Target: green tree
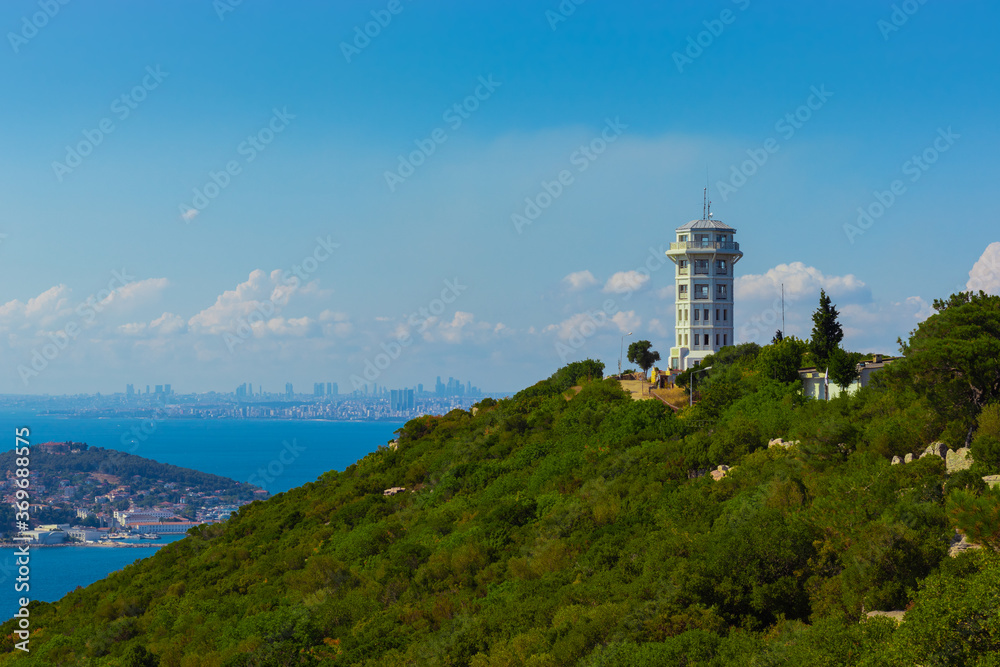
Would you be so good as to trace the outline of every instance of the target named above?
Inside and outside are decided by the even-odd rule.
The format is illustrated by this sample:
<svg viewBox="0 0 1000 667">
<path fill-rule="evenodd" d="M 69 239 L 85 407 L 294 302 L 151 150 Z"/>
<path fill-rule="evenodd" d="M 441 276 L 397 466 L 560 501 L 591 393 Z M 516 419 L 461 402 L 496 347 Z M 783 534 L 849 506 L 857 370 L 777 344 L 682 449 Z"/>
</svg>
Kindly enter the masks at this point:
<svg viewBox="0 0 1000 667">
<path fill-rule="evenodd" d="M 157 667 L 160 663 L 157 657 L 142 646 L 133 644 L 124 652 L 122 664 L 126 667 Z"/>
<path fill-rule="evenodd" d="M 991 489 L 977 496 L 975 492 L 961 489 L 956 489 L 949 494 L 947 501 L 947 511 L 955 526 L 965 534 L 971 541 L 1000 552 L 1000 491 Z"/>
<path fill-rule="evenodd" d="M 659 353 L 650 349 L 652 344 L 647 340 L 639 340 L 630 344 L 627 354 L 628 361 L 638 364 L 643 369 L 644 373 L 657 361 L 661 358 Z"/>
<path fill-rule="evenodd" d="M 813 322 L 812 337 L 809 344 L 810 352 L 817 367 L 827 364 L 843 338 L 843 330 L 837 319 L 839 314 L 824 290 L 821 289 L 819 306 L 812 316 Z"/>
<path fill-rule="evenodd" d="M 807 349 L 805 342 L 791 336 L 780 340 L 761 349 L 754 364 L 758 373 L 765 378 L 787 383 L 799 380 L 798 370 L 802 367 L 802 358 Z"/>
<path fill-rule="evenodd" d="M 980 291 L 977 295 L 968 292 L 951 296 L 948 300 L 935 300 L 934 307 L 939 311 L 920 324 L 901 348 L 906 358 L 892 366 L 898 366 L 889 377 L 904 385 L 908 384 L 929 397 L 938 409 L 965 434 L 965 446 L 970 444 L 979 414 L 988 404 L 1000 401 L 1000 298 Z"/>
<path fill-rule="evenodd" d="M 833 352 L 828 361 L 830 377 L 842 390 L 846 390 L 846 388 L 859 378 L 860 374 L 857 365 L 865 355 L 858 353 L 851 353 L 838 346 Z"/>
</svg>

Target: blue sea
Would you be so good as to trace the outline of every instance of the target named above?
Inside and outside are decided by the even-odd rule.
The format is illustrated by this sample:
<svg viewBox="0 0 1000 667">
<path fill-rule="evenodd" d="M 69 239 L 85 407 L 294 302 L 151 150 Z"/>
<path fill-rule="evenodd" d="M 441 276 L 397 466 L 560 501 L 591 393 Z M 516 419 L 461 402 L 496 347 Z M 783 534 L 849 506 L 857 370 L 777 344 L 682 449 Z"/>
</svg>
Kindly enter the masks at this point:
<svg viewBox="0 0 1000 667">
<path fill-rule="evenodd" d="M 15 447 L 15 428 L 27 426 L 31 429 L 30 443 L 70 440 L 123 451 L 154 460 L 257 484 L 274 494 L 308 483 L 329 470 L 342 470 L 393 438 L 402 422 L 350 422 L 270 420 L 165 420 L 153 422 L 137 419 L 98 419 L 39 416 L 24 412 L 0 411 L 0 452 Z M 31 551 L 30 598 L 52 602 L 79 586 L 87 586 L 137 559 L 152 556 L 158 549 L 67 547 L 63 548 L 38 548 Z M 24 594 L 14 592 L 16 573 L 14 550 L 9 554 L 0 553 L 0 618 L 8 618 L 17 611 L 16 600 Z M 157 542 L 162 543 L 178 538 L 171 536 Z"/>
</svg>

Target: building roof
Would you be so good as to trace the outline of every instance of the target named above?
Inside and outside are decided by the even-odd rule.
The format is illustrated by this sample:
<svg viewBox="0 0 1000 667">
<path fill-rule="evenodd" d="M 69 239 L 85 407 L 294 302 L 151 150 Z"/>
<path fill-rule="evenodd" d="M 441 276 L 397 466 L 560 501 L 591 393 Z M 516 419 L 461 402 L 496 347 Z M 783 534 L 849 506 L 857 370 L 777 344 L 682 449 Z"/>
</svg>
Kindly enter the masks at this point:
<svg viewBox="0 0 1000 667">
<path fill-rule="evenodd" d="M 693 220 L 677 228 L 676 231 L 693 229 L 716 230 L 721 230 L 733 232 L 737 230 L 717 219 L 705 219 Z"/>
</svg>

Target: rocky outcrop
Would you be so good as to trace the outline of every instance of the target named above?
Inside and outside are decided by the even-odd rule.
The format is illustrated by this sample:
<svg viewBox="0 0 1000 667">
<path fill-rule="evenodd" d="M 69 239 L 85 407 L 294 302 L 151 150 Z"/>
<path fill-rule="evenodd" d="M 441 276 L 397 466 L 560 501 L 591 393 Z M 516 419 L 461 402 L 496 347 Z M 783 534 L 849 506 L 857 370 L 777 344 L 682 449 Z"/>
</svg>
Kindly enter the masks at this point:
<svg viewBox="0 0 1000 667">
<path fill-rule="evenodd" d="M 968 550 L 981 548 L 981 545 L 969 542 L 966 537 L 956 530 L 949 547 L 948 556 L 954 557 Z"/>
<path fill-rule="evenodd" d="M 787 449 L 795 445 L 799 445 L 799 441 L 787 441 L 780 438 L 775 438 L 770 440 L 768 444 L 768 448 L 775 447 L 782 447 Z"/>
<path fill-rule="evenodd" d="M 997 487 L 1000 483 L 1000 475 L 989 475 L 982 478 L 985 483 L 991 488 Z"/>
<path fill-rule="evenodd" d="M 949 451 L 948 446 L 944 443 L 939 441 L 930 444 L 920 456 L 920 458 L 931 455 L 937 456 L 940 458 L 945 459 L 948 451 Z"/>
<path fill-rule="evenodd" d="M 903 463 L 902 459 L 898 456 L 894 456 L 891 461 L 891 465 L 897 465 Z"/>
<path fill-rule="evenodd" d="M 950 474 L 963 470 L 969 469 L 973 462 L 970 448 L 963 447 L 954 451 L 948 450 L 945 457 L 947 472 Z"/>
<path fill-rule="evenodd" d="M 903 622 L 906 612 L 903 610 L 895 610 L 891 611 L 871 611 L 866 613 L 866 620 L 875 617 L 885 617 L 893 619 L 898 624 Z"/>
<path fill-rule="evenodd" d="M 716 469 L 711 471 L 710 474 L 715 481 L 718 481 L 725 477 L 732 468 L 728 466 L 724 465 L 719 465 Z"/>
</svg>

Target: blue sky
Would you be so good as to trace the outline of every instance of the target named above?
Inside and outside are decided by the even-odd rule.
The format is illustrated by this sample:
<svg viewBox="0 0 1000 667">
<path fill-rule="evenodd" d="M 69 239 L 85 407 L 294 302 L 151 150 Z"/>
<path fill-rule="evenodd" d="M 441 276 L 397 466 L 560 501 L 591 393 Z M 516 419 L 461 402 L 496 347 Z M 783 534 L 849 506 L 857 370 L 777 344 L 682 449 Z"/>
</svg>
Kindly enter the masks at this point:
<svg viewBox="0 0 1000 667">
<path fill-rule="evenodd" d="M 966 287 L 1000 290 L 1000 236 L 995 198 L 999 48 L 992 34 L 1000 9 L 987 2 L 668 3 L 544 2 L 248 2 L 97 3 L 11 0 L 0 5 L 0 83 L 4 88 L 0 135 L 0 393 L 64 393 L 123 390 L 124 384 L 171 383 L 176 391 L 230 390 L 244 380 L 278 391 L 287 380 L 306 390 L 315 381 L 337 381 L 344 392 L 357 377 L 395 388 L 453 375 L 490 390 L 514 390 L 545 376 L 568 360 L 595 356 L 614 368 L 622 333 L 648 339 L 665 355 L 673 340 L 673 268 L 658 259 L 674 228 L 699 216 L 707 176 L 716 217 L 735 227 L 745 256 L 737 266 L 737 337 L 767 343 L 775 329 L 774 298 L 785 283 L 787 331 L 806 338 L 821 287 L 835 297 L 851 350 L 888 352 L 929 313 L 932 300 Z M 528 225 L 511 217 L 532 212 L 526 199 L 546 205 Z M 876 214 L 858 224 L 859 208 Z"/>
</svg>

